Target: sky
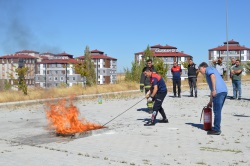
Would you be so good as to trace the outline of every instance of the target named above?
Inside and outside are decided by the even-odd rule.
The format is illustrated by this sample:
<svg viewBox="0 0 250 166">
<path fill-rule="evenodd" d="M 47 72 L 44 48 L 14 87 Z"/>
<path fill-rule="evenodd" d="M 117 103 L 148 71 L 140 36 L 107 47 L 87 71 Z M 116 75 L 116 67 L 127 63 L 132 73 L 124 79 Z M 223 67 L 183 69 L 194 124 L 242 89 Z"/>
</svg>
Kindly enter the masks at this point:
<svg viewBox="0 0 250 166">
<path fill-rule="evenodd" d="M 228 40 L 234 40 L 247 47 L 250 48 L 250 14 L 249 12 L 250 0 L 128 0 L 124 1 L 120 0 L 0 0 L 0 56 L 11 54 L 23 50 L 33 50 L 42 53 L 46 52 L 59 53 L 65 52 L 73 55 L 76 57 L 84 55 L 84 51 L 87 45 L 92 50 L 97 49 L 103 52 L 109 56 L 117 59 L 117 73 L 124 72 L 124 68 L 131 68 L 131 64 L 134 60 L 134 54 L 143 51 L 149 46 L 158 45 L 156 44 L 175 46 L 179 51 L 183 51 L 187 54 L 193 56 L 194 62 L 198 64 L 204 61 L 208 62 L 208 50 L 221 45 Z"/>
</svg>

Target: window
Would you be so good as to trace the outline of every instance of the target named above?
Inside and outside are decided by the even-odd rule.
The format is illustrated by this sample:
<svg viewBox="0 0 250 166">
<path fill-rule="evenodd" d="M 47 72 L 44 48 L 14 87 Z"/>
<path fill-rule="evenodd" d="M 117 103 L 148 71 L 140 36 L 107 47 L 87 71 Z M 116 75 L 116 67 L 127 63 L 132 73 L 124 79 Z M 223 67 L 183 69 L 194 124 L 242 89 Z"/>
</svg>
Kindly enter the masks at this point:
<svg viewBox="0 0 250 166">
<path fill-rule="evenodd" d="M 244 54 L 244 50 L 241 50 L 241 54 Z"/>
<path fill-rule="evenodd" d="M 59 79 L 56 77 L 54 77 L 54 81 L 57 81 Z"/>
<path fill-rule="evenodd" d="M 49 77 L 49 81 L 52 81 L 52 77 Z"/>
<path fill-rule="evenodd" d="M 244 56 L 241 56 L 241 60 L 245 61 L 244 60 Z"/>
<path fill-rule="evenodd" d="M 73 77 L 73 80 L 75 80 L 75 77 Z"/>
<path fill-rule="evenodd" d="M 62 82 L 64 78 L 61 76 L 60 79 Z"/>
<path fill-rule="evenodd" d="M 69 77 L 67 77 L 67 80 L 69 80 Z"/>
</svg>

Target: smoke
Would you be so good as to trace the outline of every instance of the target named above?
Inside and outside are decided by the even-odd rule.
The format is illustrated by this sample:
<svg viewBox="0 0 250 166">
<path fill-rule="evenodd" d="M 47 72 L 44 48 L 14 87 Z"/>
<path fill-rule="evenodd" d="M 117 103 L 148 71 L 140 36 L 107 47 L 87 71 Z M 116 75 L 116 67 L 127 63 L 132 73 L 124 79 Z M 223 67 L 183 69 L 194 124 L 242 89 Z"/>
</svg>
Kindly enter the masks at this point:
<svg viewBox="0 0 250 166">
<path fill-rule="evenodd" d="M 59 52 L 61 50 L 57 47 L 50 46 L 45 43 L 46 44 L 41 44 L 41 43 L 38 38 L 35 34 L 30 25 L 31 23 L 28 22 L 25 14 L 25 10 L 29 10 L 24 8 L 29 3 L 28 0 L 0 0 L 0 35 L 1 36 L 0 41 L 1 45 L 0 46 L 0 50 L 5 54 L 9 54 L 22 50 L 30 50 L 46 52 L 51 52 L 55 51 Z"/>
<path fill-rule="evenodd" d="M 25 5 L 25 0 L 21 1 L 15 0 L 0 0 L 1 12 L 1 23 L 1 27 L 2 31 L 1 32 L 2 36 L 1 43 L 2 50 L 7 53 L 11 53 L 24 49 L 32 47 L 31 43 L 35 41 L 35 37 L 32 32 L 27 23 L 25 23 L 25 19 L 22 15 L 22 6 Z"/>
</svg>

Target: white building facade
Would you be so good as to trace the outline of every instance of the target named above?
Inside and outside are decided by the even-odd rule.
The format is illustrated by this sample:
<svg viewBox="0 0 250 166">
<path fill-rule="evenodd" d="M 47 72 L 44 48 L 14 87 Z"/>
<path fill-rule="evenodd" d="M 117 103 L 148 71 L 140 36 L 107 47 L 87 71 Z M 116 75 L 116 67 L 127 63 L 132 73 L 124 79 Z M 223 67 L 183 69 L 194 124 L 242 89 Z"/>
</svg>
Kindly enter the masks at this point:
<svg viewBox="0 0 250 166">
<path fill-rule="evenodd" d="M 193 57 L 189 55 L 184 53 L 183 51 L 179 52 L 178 53 L 177 47 L 166 45 L 165 47 L 159 44 L 157 45 L 149 47 L 153 54 L 153 57 L 157 57 L 162 59 L 164 62 L 165 65 L 166 63 L 169 67 L 169 69 L 166 74 L 167 78 L 172 78 L 171 67 L 172 69 L 173 65 L 173 64 L 175 60 L 182 69 L 182 74 L 181 78 L 182 80 L 186 78 L 187 78 L 187 69 L 181 64 L 184 62 L 188 61 L 188 60 Z M 137 52 L 139 53 L 135 53 L 135 61 L 139 62 L 145 59 L 143 57 L 144 52 Z"/>
<path fill-rule="evenodd" d="M 104 52 L 97 50 L 93 50 L 90 52 L 91 54 L 92 61 L 95 65 L 95 69 L 97 81 L 97 84 L 112 84 L 116 83 L 117 77 L 117 59 L 111 57 L 104 54 Z M 77 58 L 83 61 L 84 61 L 84 56 L 81 56 Z"/>
<path fill-rule="evenodd" d="M 240 45 L 239 42 L 233 40 L 229 40 L 231 41 L 228 41 L 228 54 L 229 60 L 230 62 L 231 58 L 239 59 L 241 62 L 241 64 L 245 64 L 245 63 L 250 61 L 250 48 L 245 47 Z M 220 57 L 222 58 L 224 63 L 227 61 L 227 42 L 224 42 L 224 45 L 213 48 L 208 50 L 208 59 L 210 63 L 211 65 L 212 63 L 212 61 L 216 60 Z"/>
</svg>

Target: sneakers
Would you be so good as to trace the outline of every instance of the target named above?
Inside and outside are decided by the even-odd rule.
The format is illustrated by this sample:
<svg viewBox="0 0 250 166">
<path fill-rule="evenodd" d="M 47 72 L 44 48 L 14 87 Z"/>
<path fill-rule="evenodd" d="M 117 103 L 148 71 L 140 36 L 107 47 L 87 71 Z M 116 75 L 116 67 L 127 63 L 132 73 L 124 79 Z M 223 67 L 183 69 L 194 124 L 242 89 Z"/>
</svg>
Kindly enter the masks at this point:
<svg viewBox="0 0 250 166">
<path fill-rule="evenodd" d="M 168 120 L 169 119 L 163 119 L 161 120 L 157 121 L 160 123 L 169 123 Z"/>
<path fill-rule="evenodd" d="M 156 123 L 149 122 L 143 125 L 146 126 L 154 126 L 155 124 Z"/>
<path fill-rule="evenodd" d="M 222 133 L 219 131 L 211 130 L 207 132 L 207 135 L 220 135 Z"/>
</svg>

